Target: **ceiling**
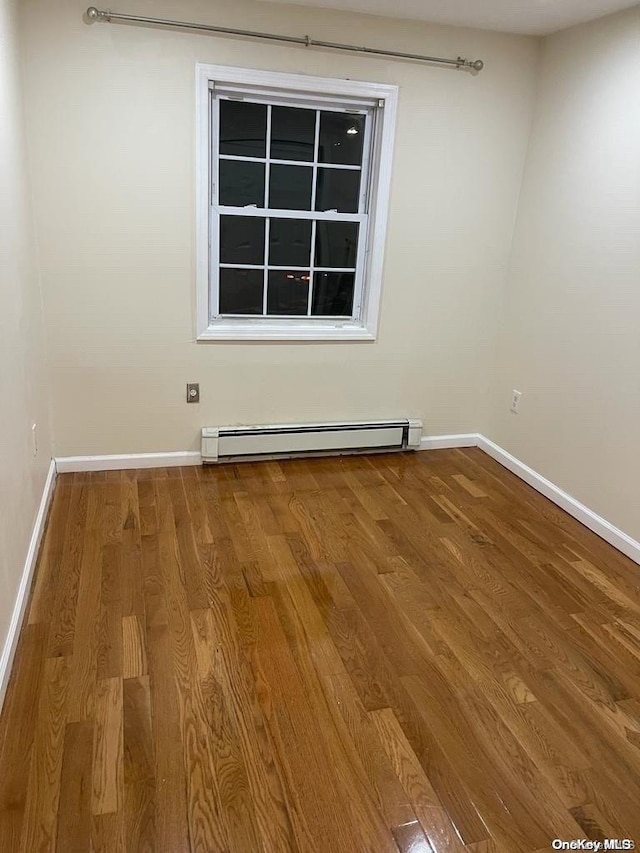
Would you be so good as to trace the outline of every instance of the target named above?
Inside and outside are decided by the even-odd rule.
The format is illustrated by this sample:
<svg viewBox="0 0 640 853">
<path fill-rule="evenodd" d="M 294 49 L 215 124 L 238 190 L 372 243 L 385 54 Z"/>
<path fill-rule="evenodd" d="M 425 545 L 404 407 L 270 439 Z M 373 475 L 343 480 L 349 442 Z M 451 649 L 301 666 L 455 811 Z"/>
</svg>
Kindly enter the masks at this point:
<svg viewBox="0 0 640 853">
<path fill-rule="evenodd" d="M 303 6 L 321 7 L 360 12 L 397 18 L 402 18 L 532 35 L 545 35 L 575 24 L 595 19 L 610 13 L 637 5 L 637 0 L 279 0 L 286 3 Z"/>
</svg>

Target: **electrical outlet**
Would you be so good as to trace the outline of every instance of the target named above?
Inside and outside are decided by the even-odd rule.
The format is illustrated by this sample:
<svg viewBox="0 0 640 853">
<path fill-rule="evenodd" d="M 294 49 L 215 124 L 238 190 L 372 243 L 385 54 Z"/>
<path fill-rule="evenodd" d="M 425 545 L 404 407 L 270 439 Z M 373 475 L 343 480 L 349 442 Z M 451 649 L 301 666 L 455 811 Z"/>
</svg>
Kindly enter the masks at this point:
<svg viewBox="0 0 640 853">
<path fill-rule="evenodd" d="M 38 452 L 37 429 L 37 423 L 33 423 L 31 430 L 32 446 L 33 456 L 35 457 Z"/>
<path fill-rule="evenodd" d="M 512 398 L 511 402 L 510 411 L 515 414 L 519 414 L 519 408 L 522 395 L 522 392 L 514 389 L 512 393 Z"/>
<path fill-rule="evenodd" d="M 199 403 L 200 399 L 199 383 L 187 383 L 186 399 L 187 403 Z"/>
</svg>

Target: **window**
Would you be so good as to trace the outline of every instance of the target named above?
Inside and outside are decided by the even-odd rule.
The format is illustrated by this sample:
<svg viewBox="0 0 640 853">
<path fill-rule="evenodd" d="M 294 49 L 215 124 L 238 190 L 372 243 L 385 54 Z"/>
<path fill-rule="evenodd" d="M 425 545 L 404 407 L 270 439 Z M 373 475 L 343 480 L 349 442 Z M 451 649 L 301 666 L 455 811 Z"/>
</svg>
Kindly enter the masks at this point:
<svg viewBox="0 0 640 853">
<path fill-rule="evenodd" d="M 284 339 L 373 340 L 377 332 L 397 90 L 394 86 L 198 65 L 197 72 L 198 99 L 197 324 L 198 340 Z"/>
</svg>

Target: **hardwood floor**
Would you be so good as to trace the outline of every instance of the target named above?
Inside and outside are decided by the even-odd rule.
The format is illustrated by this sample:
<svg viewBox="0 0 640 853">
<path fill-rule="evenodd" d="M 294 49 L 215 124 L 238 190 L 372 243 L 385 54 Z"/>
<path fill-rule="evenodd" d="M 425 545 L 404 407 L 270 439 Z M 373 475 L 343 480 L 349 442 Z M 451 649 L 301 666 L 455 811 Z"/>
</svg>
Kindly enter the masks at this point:
<svg viewBox="0 0 640 853">
<path fill-rule="evenodd" d="M 640 842 L 640 569 L 478 450 L 470 449 L 411 454 L 60 476 L 0 726 L 0 852 L 15 851 L 203 851 L 252 851 L 520 853 L 551 850 L 552 839 L 627 837 Z"/>
</svg>

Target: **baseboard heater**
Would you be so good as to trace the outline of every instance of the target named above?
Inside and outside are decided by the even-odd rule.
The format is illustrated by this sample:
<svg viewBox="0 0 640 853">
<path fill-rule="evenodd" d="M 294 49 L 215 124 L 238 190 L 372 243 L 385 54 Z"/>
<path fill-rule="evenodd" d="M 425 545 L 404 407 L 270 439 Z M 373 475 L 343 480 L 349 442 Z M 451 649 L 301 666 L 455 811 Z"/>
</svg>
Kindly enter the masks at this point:
<svg viewBox="0 0 640 853">
<path fill-rule="evenodd" d="M 406 418 L 387 421 L 291 424 L 278 424 L 243 426 L 206 427 L 202 429 L 201 454 L 203 463 L 216 463 L 264 458 L 280 458 L 315 455 L 334 455 L 409 450 L 419 450 L 422 433 L 422 421 Z"/>
</svg>

